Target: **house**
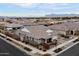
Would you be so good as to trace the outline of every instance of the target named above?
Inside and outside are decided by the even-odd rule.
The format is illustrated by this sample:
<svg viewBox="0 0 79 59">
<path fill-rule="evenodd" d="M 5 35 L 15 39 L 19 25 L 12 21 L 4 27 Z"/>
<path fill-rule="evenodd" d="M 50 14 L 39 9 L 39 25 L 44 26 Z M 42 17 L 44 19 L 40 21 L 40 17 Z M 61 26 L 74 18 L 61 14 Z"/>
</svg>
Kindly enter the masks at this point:
<svg viewBox="0 0 79 59">
<path fill-rule="evenodd" d="M 35 46 L 39 47 L 39 45 L 47 44 L 51 44 L 53 41 L 53 40 L 57 39 L 57 36 L 53 31 L 42 25 L 38 25 L 40 26 L 26 26 L 20 30 L 18 30 L 17 29 L 16 34 L 20 36 L 21 40 L 22 41 L 33 45 L 34 46 Z M 54 42 L 55 42 L 56 41 L 54 41 Z"/>
<path fill-rule="evenodd" d="M 79 31 L 79 22 L 65 22 L 61 24 L 57 24 L 49 26 L 48 25 L 49 29 L 50 29 L 55 31 L 59 33 L 60 34 L 69 35 L 67 34 L 74 35 Z"/>
<path fill-rule="evenodd" d="M 0 26 L 2 28 L 4 28 L 4 30 L 10 30 L 8 31 L 13 30 L 11 31 L 19 29 L 23 27 L 22 25 L 18 24 L 10 23 L 12 24 L 6 23 L 1 25 Z"/>
</svg>

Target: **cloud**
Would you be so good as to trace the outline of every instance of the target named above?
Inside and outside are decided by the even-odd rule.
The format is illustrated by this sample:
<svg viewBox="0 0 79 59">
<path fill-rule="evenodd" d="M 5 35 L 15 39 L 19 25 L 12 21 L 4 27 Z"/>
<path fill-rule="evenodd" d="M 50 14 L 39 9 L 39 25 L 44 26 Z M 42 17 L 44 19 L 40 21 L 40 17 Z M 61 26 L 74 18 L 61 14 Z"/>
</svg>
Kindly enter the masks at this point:
<svg viewBox="0 0 79 59">
<path fill-rule="evenodd" d="M 33 5 L 33 3 L 17 3 L 13 4 L 21 7 L 29 7 Z"/>
<path fill-rule="evenodd" d="M 67 6 L 69 4 L 67 3 L 14 3 L 13 5 L 19 6 L 24 8 L 29 7 L 38 7 L 42 8 L 40 7 L 47 8 L 47 6 L 49 7 L 53 7 L 57 8 L 55 7 L 59 8 L 57 7 L 61 8 L 59 7 Z"/>
</svg>

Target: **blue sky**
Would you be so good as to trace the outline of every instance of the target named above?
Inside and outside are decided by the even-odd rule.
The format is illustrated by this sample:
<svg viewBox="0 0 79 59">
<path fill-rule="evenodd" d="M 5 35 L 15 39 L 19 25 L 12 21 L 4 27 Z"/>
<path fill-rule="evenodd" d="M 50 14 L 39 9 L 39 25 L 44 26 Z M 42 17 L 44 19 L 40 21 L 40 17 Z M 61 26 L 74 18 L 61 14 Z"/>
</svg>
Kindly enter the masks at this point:
<svg viewBox="0 0 79 59">
<path fill-rule="evenodd" d="M 25 4 L 21 3 L 13 3 L 15 4 L 11 3 L 0 3 L 0 16 L 43 16 L 49 14 L 79 14 L 79 3 L 23 3 Z"/>
</svg>

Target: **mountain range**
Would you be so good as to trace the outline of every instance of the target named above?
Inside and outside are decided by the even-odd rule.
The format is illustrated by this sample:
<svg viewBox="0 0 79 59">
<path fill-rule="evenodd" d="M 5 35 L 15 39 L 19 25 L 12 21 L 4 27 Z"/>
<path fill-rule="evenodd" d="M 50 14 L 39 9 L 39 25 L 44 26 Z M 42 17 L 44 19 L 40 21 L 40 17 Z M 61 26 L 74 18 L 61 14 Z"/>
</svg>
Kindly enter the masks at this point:
<svg viewBox="0 0 79 59">
<path fill-rule="evenodd" d="M 45 16 L 51 17 L 55 17 L 59 16 L 60 17 L 71 16 L 79 16 L 79 14 L 49 14 Z"/>
</svg>

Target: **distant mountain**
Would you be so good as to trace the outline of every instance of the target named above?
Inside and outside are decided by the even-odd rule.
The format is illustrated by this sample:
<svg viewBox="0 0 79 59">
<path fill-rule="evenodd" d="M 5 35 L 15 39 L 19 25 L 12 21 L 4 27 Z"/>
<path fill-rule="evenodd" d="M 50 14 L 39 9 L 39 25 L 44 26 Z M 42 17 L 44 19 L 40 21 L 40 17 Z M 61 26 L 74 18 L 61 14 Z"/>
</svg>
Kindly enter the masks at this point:
<svg viewBox="0 0 79 59">
<path fill-rule="evenodd" d="M 71 16 L 79 16 L 79 14 L 50 14 L 45 16 L 51 17 L 55 17 L 59 16 L 60 17 Z"/>
</svg>

